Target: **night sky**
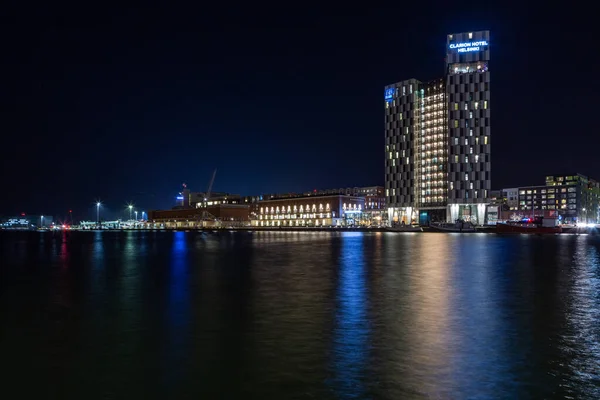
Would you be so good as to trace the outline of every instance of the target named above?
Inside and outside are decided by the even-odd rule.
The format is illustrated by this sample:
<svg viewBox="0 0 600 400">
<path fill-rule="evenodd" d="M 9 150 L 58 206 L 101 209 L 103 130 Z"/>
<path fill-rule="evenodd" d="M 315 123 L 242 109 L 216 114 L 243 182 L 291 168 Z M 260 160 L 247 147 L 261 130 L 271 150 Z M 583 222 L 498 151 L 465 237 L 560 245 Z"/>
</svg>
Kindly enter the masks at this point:
<svg viewBox="0 0 600 400">
<path fill-rule="evenodd" d="M 392 3 L 385 8 L 311 7 L 299 8 L 285 2 L 277 9 L 223 2 L 223 6 L 199 7 L 93 9 L 49 6 L 3 9 L 1 21 L 4 75 L 1 92 L 2 137 L 0 214 L 49 214 L 59 218 L 72 208 L 76 218 L 94 218 L 94 199 L 102 199 L 107 215 L 119 216 L 129 200 L 142 210 L 171 207 L 183 181 L 194 191 L 206 190 L 213 168 L 219 168 L 213 190 L 248 195 L 338 187 L 384 185 L 384 85 L 409 78 L 428 80 L 443 76 L 446 33 L 491 30 L 492 187 L 497 188 L 543 183 L 545 174 L 577 171 L 600 179 L 598 124 L 598 22 L 586 21 L 585 12 L 504 4 L 502 9 L 487 8 L 488 2 Z"/>
</svg>

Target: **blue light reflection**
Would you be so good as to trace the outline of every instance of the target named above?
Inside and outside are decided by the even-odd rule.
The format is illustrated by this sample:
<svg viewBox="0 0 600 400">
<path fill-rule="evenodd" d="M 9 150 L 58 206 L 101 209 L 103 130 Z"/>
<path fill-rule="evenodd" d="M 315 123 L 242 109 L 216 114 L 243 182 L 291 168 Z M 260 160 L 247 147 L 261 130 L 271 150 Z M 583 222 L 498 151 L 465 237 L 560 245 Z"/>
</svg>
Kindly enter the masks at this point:
<svg viewBox="0 0 600 400">
<path fill-rule="evenodd" d="M 367 374 L 364 370 L 367 363 L 370 328 L 367 316 L 368 296 L 366 282 L 366 267 L 364 259 L 363 243 L 364 237 L 362 233 L 343 233 L 341 239 L 341 250 L 339 270 L 339 284 L 337 292 L 335 327 L 333 338 L 333 358 L 335 390 L 343 398 L 366 398 L 366 386 L 364 380 Z"/>
<path fill-rule="evenodd" d="M 168 297 L 167 309 L 168 343 L 166 350 L 166 358 L 169 360 L 164 364 L 170 368 L 166 371 L 167 381 L 170 384 L 174 384 L 179 377 L 181 369 L 176 366 L 182 366 L 187 355 L 188 350 L 188 341 L 189 335 L 187 330 L 189 322 L 190 307 L 189 302 L 188 269 L 188 256 L 189 250 L 185 232 L 175 232 L 172 247 L 169 274 Z"/>
</svg>

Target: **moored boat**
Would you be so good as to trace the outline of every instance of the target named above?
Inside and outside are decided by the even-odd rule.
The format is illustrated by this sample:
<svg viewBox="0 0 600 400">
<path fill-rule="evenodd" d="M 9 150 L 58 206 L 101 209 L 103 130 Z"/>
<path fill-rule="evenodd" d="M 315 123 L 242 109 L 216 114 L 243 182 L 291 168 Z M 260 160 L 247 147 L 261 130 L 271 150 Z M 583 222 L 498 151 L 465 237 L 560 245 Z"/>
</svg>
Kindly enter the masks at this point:
<svg viewBox="0 0 600 400">
<path fill-rule="evenodd" d="M 556 224 L 555 219 L 541 219 L 532 220 L 528 219 L 518 222 L 496 223 L 496 232 L 500 234 L 514 233 L 519 234 L 555 234 L 562 233 L 562 227 Z"/>
<path fill-rule="evenodd" d="M 476 228 L 471 222 L 460 220 L 456 220 L 455 223 L 431 223 L 430 226 L 431 229 L 436 231 L 445 232 L 470 233 L 476 232 Z"/>
<path fill-rule="evenodd" d="M 407 226 L 401 226 L 391 227 L 385 228 L 385 231 L 392 232 L 422 232 L 423 230 L 421 227 L 417 226 L 405 225 Z"/>
</svg>

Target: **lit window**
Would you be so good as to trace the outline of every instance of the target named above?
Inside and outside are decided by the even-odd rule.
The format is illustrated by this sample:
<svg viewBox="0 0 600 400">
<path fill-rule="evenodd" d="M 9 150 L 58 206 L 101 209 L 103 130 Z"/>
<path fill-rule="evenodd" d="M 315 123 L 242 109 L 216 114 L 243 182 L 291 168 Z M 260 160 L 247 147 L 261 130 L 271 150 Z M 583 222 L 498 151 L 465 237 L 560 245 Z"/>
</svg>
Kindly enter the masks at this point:
<svg viewBox="0 0 600 400">
<path fill-rule="evenodd" d="M 479 103 L 479 102 L 474 102 L 474 107 L 477 111 Z"/>
<path fill-rule="evenodd" d="M 453 190 L 454 189 L 454 185 L 453 182 L 450 182 L 450 190 Z"/>
<path fill-rule="evenodd" d="M 488 143 L 488 137 L 486 136 L 484 136 L 484 144 L 487 145 Z"/>
<path fill-rule="evenodd" d="M 465 138 L 465 145 L 466 145 L 470 144 L 468 142 L 468 140 L 469 139 Z"/>
<path fill-rule="evenodd" d="M 457 110 L 459 109 L 459 105 L 456 101 L 454 104 L 454 109 Z"/>
<path fill-rule="evenodd" d="M 408 164 L 409 164 L 409 158 L 407 158 L 409 157 L 405 158 L 405 163 Z"/>
<path fill-rule="evenodd" d="M 392 166 L 395 167 L 396 165 L 396 159 L 393 159 L 392 162 Z"/>
<path fill-rule="evenodd" d="M 260 208 L 260 213 L 263 214 L 264 212 L 263 211 L 263 207 Z"/>
<path fill-rule="evenodd" d="M 475 162 L 477 163 L 479 159 L 479 155 L 475 155 Z"/>
<path fill-rule="evenodd" d="M 406 88 L 404 85 L 402 88 L 402 94 L 405 95 L 406 95 Z"/>
<path fill-rule="evenodd" d="M 468 110 L 468 104 L 466 101 L 464 104 L 464 110 Z"/>
<path fill-rule="evenodd" d="M 458 139 L 456 136 L 454 139 L 454 144 L 457 145 L 458 145 Z"/>
<path fill-rule="evenodd" d="M 484 101 L 484 105 L 483 108 L 486 109 L 487 109 L 487 101 Z"/>
<path fill-rule="evenodd" d="M 399 116 L 399 120 L 402 120 L 403 118 L 403 113 L 400 113 Z"/>
<path fill-rule="evenodd" d="M 392 159 L 393 157 L 393 153 L 391 152 L 389 152 L 389 159 Z"/>
<path fill-rule="evenodd" d="M 454 128 L 458 128 L 459 124 L 458 126 L 458 120 L 454 120 Z"/>
<path fill-rule="evenodd" d="M 469 178 L 468 173 L 466 173 L 465 176 L 465 180 L 467 180 L 468 182 Z"/>
<path fill-rule="evenodd" d="M 473 34 L 471 32 L 469 33 L 468 34 L 469 39 L 472 39 Z"/>
<path fill-rule="evenodd" d="M 392 189 L 392 196 L 395 196 L 395 189 Z"/>
<path fill-rule="evenodd" d="M 470 147 L 470 154 L 473 154 L 473 147 Z"/>
<path fill-rule="evenodd" d="M 389 108 L 389 102 L 386 102 L 386 109 Z"/>
<path fill-rule="evenodd" d="M 464 162 L 467 163 L 468 163 L 468 156 L 465 156 Z"/>
<path fill-rule="evenodd" d="M 470 182 L 470 188 L 472 191 L 473 187 L 473 182 Z"/>
<path fill-rule="evenodd" d="M 479 137 L 476 137 L 475 140 L 476 145 L 480 144 L 479 143 Z"/>
<path fill-rule="evenodd" d="M 473 118 L 473 115 L 472 111 L 470 111 L 469 116 L 469 118 Z"/>
<path fill-rule="evenodd" d="M 411 83 L 409 87 L 409 92 L 412 93 L 413 91 L 413 86 Z"/>
<path fill-rule="evenodd" d="M 399 158 L 399 153 L 397 150 L 396 154 L 396 158 Z"/>
<path fill-rule="evenodd" d="M 470 129 L 469 134 L 469 136 L 473 136 L 473 131 L 474 130 Z"/>
<path fill-rule="evenodd" d="M 458 155 L 455 155 L 455 163 L 458 163 Z"/>
</svg>

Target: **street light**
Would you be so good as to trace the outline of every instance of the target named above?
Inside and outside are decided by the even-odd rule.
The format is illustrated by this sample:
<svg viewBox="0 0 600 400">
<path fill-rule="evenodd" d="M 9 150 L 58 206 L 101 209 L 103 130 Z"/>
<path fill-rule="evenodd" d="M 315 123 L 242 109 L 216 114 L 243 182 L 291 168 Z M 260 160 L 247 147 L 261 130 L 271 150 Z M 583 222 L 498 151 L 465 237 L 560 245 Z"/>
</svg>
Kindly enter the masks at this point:
<svg viewBox="0 0 600 400">
<path fill-rule="evenodd" d="M 130 218 L 129 218 L 131 221 L 132 217 L 132 213 L 133 205 L 130 204 L 128 207 L 129 208 Z"/>
<path fill-rule="evenodd" d="M 138 212 L 136 209 L 135 214 L 135 218 L 137 222 L 138 216 Z"/>
<path fill-rule="evenodd" d="M 44 226 L 43 225 L 43 221 L 44 217 L 45 216 L 41 215 L 40 220 L 40 227 Z"/>
<path fill-rule="evenodd" d="M 142 211 L 141 214 L 141 218 L 143 222 L 144 218 L 145 211 Z"/>
<path fill-rule="evenodd" d="M 97 208 L 97 224 L 99 224 L 99 211 L 101 204 L 101 203 L 99 200 L 96 204 Z"/>
</svg>

